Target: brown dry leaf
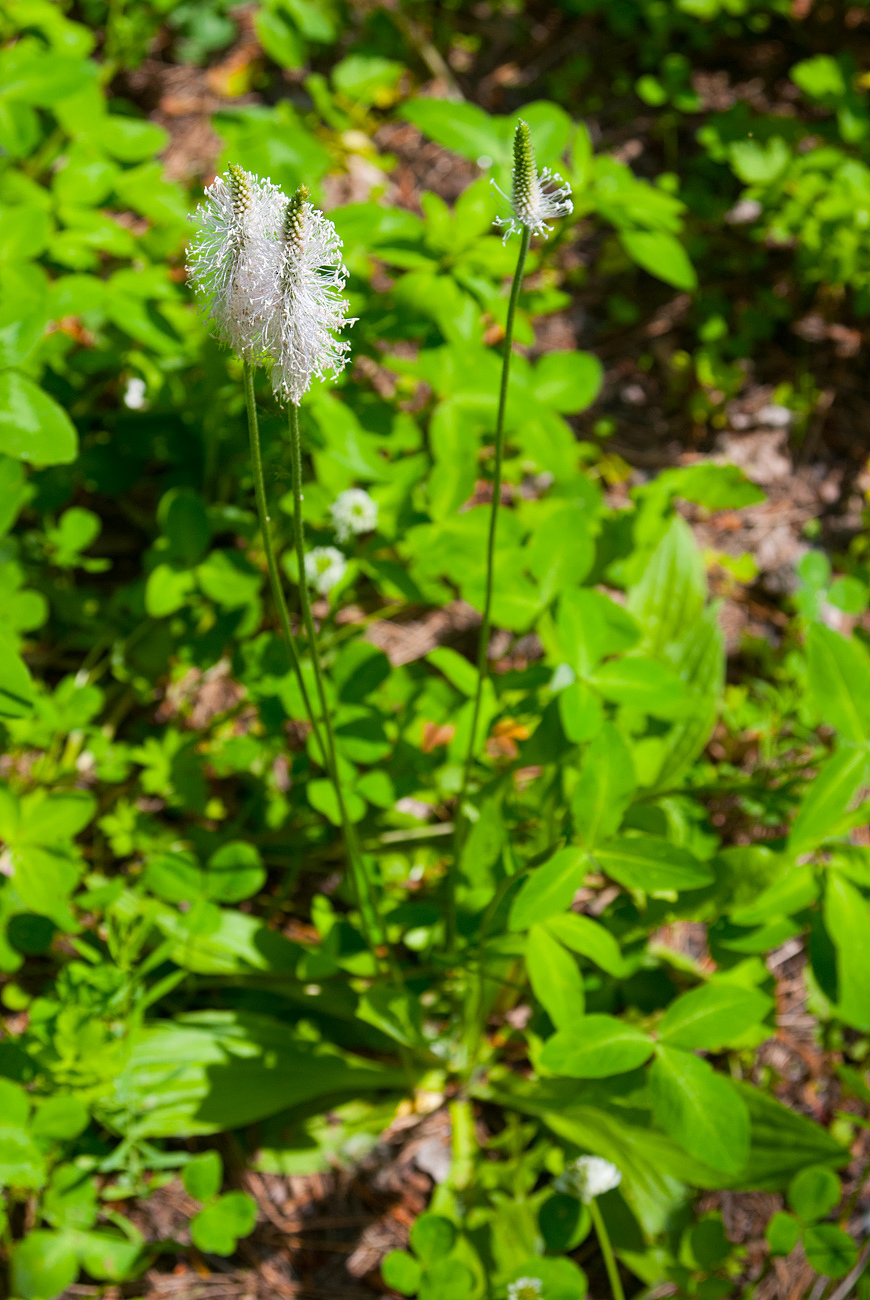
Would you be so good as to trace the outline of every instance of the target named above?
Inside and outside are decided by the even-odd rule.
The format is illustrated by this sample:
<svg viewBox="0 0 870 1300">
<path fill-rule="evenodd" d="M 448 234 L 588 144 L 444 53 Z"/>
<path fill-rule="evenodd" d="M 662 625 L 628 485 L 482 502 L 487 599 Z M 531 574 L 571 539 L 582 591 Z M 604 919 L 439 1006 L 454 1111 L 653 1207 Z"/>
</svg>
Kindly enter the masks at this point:
<svg viewBox="0 0 870 1300">
<path fill-rule="evenodd" d="M 448 745 L 455 735 L 456 727 L 451 724 L 438 724 L 433 722 L 423 721 L 423 733 L 421 743 L 421 749 L 423 753 L 430 753 L 438 747 Z"/>
</svg>

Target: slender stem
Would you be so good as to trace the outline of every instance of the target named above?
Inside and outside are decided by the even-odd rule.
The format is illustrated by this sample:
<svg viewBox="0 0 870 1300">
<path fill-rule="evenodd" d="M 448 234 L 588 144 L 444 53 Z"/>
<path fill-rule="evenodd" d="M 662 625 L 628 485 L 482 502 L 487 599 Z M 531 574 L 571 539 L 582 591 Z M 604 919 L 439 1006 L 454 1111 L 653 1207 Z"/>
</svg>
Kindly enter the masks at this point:
<svg viewBox="0 0 870 1300">
<path fill-rule="evenodd" d="M 316 716 L 306 686 L 278 567 L 271 534 L 270 519 L 266 497 L 254 386 L 254 369 L 250 362 L 244 361 L 244 383 L 255 494 L 262 538 L 273 598 L 283 632 L 288 655 L 299 685 L 303 701 L 321 756 L 322 765 L 328 770 L 328 756 L 316 722 Z"/>
<path fill-rule="evenodd" d="M 450 1186 L 457 1191 L 463 1191 L 471 1184 L 474 1171 L 474 1156 L 478 1148 L 475 1130 L 473 1106 L 469 1098 L 463 1094 L 450 1103 L 452 1163 L 449 1178 Z"/>
<path fill-rule="evenodd" d="M 602 1214 L 595 1198 L 591 1198 L 589 1202 L 590 1213 L 605 1263 L 614 1300 L 625 1300 L 624 1292 L 619 1274 L 616 1260 Z"/>
<path fill-rule="evenodd" d="M 465 820 L 463 810 L 468 791 L 475 754 L 484 683 L 487 675 L 494 573 L 495 545 L 501 492 L 504 439 L 504 425 L 512 350 L 514 319 L 530 242 L 530 229 L 524 226 L 518 259 L 510 294 L 505 330 L 504 349 L 495 435 L 495 462 L 492 499 L 487 546 L 485 598 L 478 650 L 478 677 L 472 715 L 471 731 L 456 815 L 455 868 L 457 868 L 464 838 Z M 456 940 L 455 870 L 447 875 L 447 930 L 448 950 L 452 951 Z"/>
<path fill-rule="evenodd" d="M 302 513 L 302 468 L 298 408 L 291 402 L 289 423 L 291 455 L 292 490 L 294 499 L 293 522 L 294 543 L 297 555 L 300 603 L 312 662 L 326 740 L 329 774 L 335 791 L 341 824 L 350 863 L 350 873 L 362 922 L 367 934 L 369 945 L 375 955 L 385 956 L 394 981 L 400 988 L 404 986 L 402 973 L 388 940 L 385 924 L 376 903 L 361 852 L 355 826 L 349 816 L 339 771 L 337 751 L 309 596 L 305 568 L 304 532 Z M 374 939 L 369 931 L 369 910 L 380 933 L 379 939 Z"/>
</svg>

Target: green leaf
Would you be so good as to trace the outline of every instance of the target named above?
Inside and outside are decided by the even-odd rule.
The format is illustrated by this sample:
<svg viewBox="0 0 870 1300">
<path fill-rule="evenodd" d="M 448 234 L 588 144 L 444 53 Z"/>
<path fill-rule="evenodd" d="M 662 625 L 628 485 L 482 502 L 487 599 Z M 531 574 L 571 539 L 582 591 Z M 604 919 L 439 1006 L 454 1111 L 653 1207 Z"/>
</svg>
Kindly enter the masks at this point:
<svg viewBox="0 0 870 1300">
<path fill-rule="evenodd" d="M 617 830 L 636 790 L 634 767 L 630 751 L 620 732 L 610 723 L 605 723 L 600 732 L 591 742 L 584 757 L 579 780 L 572 795 L 571 806 L 575 832 L 581 843 L 588 848 L 593 848 Z"/>
<path fill-rule="evenodd" d="M 0 1184 L 6 1187 L 16 1187 L 26 1189 L 40 1188 L 45 1182 L 46 1174 L 43 1155 L 30 1136 L 19 1126 L 9 1125 L 8 1121 L 0 1126 Z"/>
<path fill-rule="evenodd" d="M 424 1263 L 428 1264 L 447 1255 L 452 1251 L 457 1239 L 456 1228 L 451 1221 L 435 1213 L 427 1212 L 417 1218 L 410 1231 L 410 1243 L 418 1259 Z"/>
<path fill-rule="evenodd" d="M 683 717 L 692 711 L 694 704 L 684 685 L 675 672 L 665 664 L 649 659 L 624 657 L 604 664 L 591 675 L 590 680 L 606 699 L 663 719 Z"/>
<path fill-rule="evenodd" d="M 649 1079 L 654 1115 L 661 1127 L 691 1155 L 713 1168 L 731 1174 L 739 1173 L 749 1153 L 750 1127 L 749 1114 L 742 1099 L 727 1078 L 715 1072 L 708 1062 L 688 1052 L 660 1045 L 649 1073 Z"/>
<path fill-rule="evenodd" d="M 537 1278 L 543 1285 L 543 1300 L 584 1300 L 588 1289 L 586 1276 L 573 1259 L 565 1258 L 552 1258 L 536 1255 L 526 1260 L 511 1272 L 511 1280 L 515 1281 L 525 1277 Z"/>
<path fill-rule="evenodd" d="M 590 353 L 565 351 L 546 353 L 535 367 L 533 377 L 533 391 L 536 398 L 557 411 L 574 414 L 589 407 L 600 392 L 603 380 L 603 369 L 599 359 Z"/>
<path fill-rule="evenodd" d="M 821 1276 L 833 1278 L 844 1277 L 855 1265 L 858 1258 L 858 1245 L 848 1233 L 834 1224 L 823 1223 L 806 1228 L 802 1234 L 804 1248 L 808 1262 Z"/>
<path fill-rule="evenodd" d="M 607 595 L 592 588 L 562 591 L 559 601 L 557 623 L 560 648 L 565 660 L 576 672 L 585 677 L 606 657 L 632 648 L 640 639 L 641 629 L 636 619 Z"/>
<path fill-rule="evenodd" d="M 426 660 L 442 673 L 456 688 L 469 698 L 473 697 L 477 689 L 478 675 L 477 669 L 463 656 L 448 647 L 437 647 L 425 656 Z"/>
<path fill-rule="evenodd" d="M 88 825 L 97 810 L 97 801 L 89 791 L 69 790 L 52 794 L 47 797 L 42 789 L 24 797 L 21 803 L 21 817 L 15 841 L 48 845 L 70 840 Z"/>
<path fill-rule="evenodd" d="M 389 1287 L 405 1296 L 415 1296 L 420 1287 L 421 1271 L 419 1263 L 408 1252 L 401 1250 L 393 1250 L 385 1256 L 381 1263 L 381 1273 L 384 1283 Z"/>
<path fill-rule="evenodd" d="M 169 558 L 183 566 L 191 566 L 199 562 L 205 553 L 211 534 L 211 527 L 205 504 L 199 493 L 187 488 L 174 488 L 164 494 L 158 505 L 157 518 L 169 544 Z"/>
<path fill-rule="evenodd" d="M 545 1045 L 541 1054 L 541 1063 L 547 1070 L 572 1077 L 589 1079 L 604 1078 L 636 1069 L 650 1058 L 654 1049 L 652 1040 L 646 1034 L 627 1023 L 610 1016 L 594 1014 L 578 1018 L 572 1028 L 561 1028 Z"/>
<path fill-rule="evenodd" d="M 419 1300 L 469 1300 L 474 1291 L 476 1282 L 474 1274 L 468 1266 L 458 1259 L 436 1259 L 428 1264 L 423 1271 L 419 1293 Z"/>
<path fill-rule="evenodd" d="M 707 865 L 698 861 L 690 851 L 661 838 L 650 836 L 638 836 L 613 839 L 605 847 L 596 849 L 594 856 L 605 873 L 627 889 L 652 894 L 702 888 L 714 880 L 713 872 Z"/>
<path fill-rule="evenodd" d="M 687 992 L 670 1004 L 657 1028 L 660 1040 L 676 1047 L 718 1051 L 729 1045 L 765 1017 L 773 1006 L 772 999 L 754 989 L 747 989 L 725 981 L 707 984 Z"/>
<path fill-rule="evenodd" d="M 236 1191 L 221 1197 L 193 1218 L 190 1222 L 191 1240 L 200 1250 L 226 1257 L 234 1252 L 239 1238 L 249 1235 L 253 1230 L 257 1216 L 257 1206 L 253 1199 L 245 1193 Z"/>
<path fill-rule="evenodd" d="M 193 1198 L 203 1203 L 209 1202 L 218 1195 L 223 1181 L 223 1161 L 218 1151 L 209 1150 L 191 1158 L 182 1169 L 181 1178 L 186 1192 Z"/>
<path fill-rule="evenodd" d="M 75 1233 L 75 1243 L 82 1268 L 94 1279 L 109 1281 L 124 1281 L 137 1275 L 144 1248 L 144 1240 L 135 1232 L 131 1223 L 126 1219 L 128 1236 L 109 1230 L 103 1230 Z"/>
<path fill-rule="evenodd" d="M 709 510 L 738 509 L 766 500 L 764 491 L 749 479 L 741 469 L 733 464 L 719 465 L 708 461 L 664 472 L 673 476 L 673 490 L 675 495 L 704 506 Z M 666 476 L 662 475 L 657 483 Z"/>
<path fill-rule="evenodd" d="M 768 1223 L 765 1231 L 765 1235 L 772 1256 L 785 1256 L 791 1253 L 798 1241 L 800 1234 L 800 1227 L 796 1219 L 790 1214 L 783 1211 L 776 1212 Z"/>
<path fill-rule="evenodd" d="M 816 848 L 835 831 L 853 797 L 863 784 L 868 766 L 868 752 L 864 749 L 849 746 L 835 751 L 822 766 L 818 774 L 805 793 L 788 837 L 788 850 L 796 857 Z"/>
<path fill-rule="evenodd" d="M 257 598 L 262 582 L 261 576 L 237 551 L 213 550 L 196 569 L 196 576 L 202 591 L 220 606 L 227 609 L 236 609 L 251 602 Z"/>
<path fill-rule="evenodd" d="M 737 176 L 747 184 L 768 184 L 777 179 L 788 165 L 791 155 L 787 143 L 778 135 L 763 143 L 755 140 L 739 141 L 730 144 L 728 149 L 731 165 Z"/>
<path fill-rule="evenodd" d="M 98 1190 L 95 1178 L 73 1164 L 61 1164 L 54 1169 L 50 1184 L 43 1197 L 42 1208 L 43 1217 L 55 1228 L 89 1229 L 95 1223 L 98 1212 Z"/>
<path fill-rule="evenodd" d="M 51 919 L 62 929 L 75 930 L 75 922 L 68 908 L 66 901 L 78 883 L 81 873 L 81 863 L 62 853 L 25 844 L 13 849 L 12 856 L 16 891 L 29 910 Z"/>
<path fill-rule="evenodd" d="M 65 1234 L 39 1230 L 31 1233 L 13 1247 L 11 1254 L 11 1288 L 14 1295 L 24 1300 L 52 1300 L 76 1280 L 79 1270 L 78 1258 L 71 1239 Z"/>
<path fill-rule="evenodd" d="M 469 103 L 456 103 L 441 99 L 427 98 L 409 101 L 402 108 L 399 114 L 436 142 L 474 161 L 484 155 L 497 165 L 507 164 L 510 158 L 511 124 L 507 119 L 492 118 L 476 105 Z"/>
<path fill-rule="evenodd" d="M 338 1051 L 326 1043 L 308 1042 L 285 1023 L 252 1012 L 200 1012 L 174 1021 L 158 1021 L 138 1032 L 127 1063 L 115 1082 L 117 1097 L 140 1112 L 142 1136 L 183 1136 L 241 1127 L 286 1109 L 331 1094 L 359 1094 L 403 1085 L 403 1072 Z"/>
<path fill-rule="evenodd" d="M 591 1221 L 588 1208 L 574 1196 L 562 1193 L 557 1193 L 544 1200 L 538 1212 L 538 1223 L 547 1250 L 551 1252 L 561 1254 L 575 1249 L 590 1231 Z"/>
<path fill-rule="evenodd" d="M 170 903 L 191 903 L 203 893 L 204 879 L 202 871 L 191 853 L 183 851 L 172 853 L 156 854 L 148 859 L 142 878 L 143 885 L 158 897 Z"/>
<path fill-rule="evenodd" d="M 842 70 L 837 60 L 829 55 L 820 54 L 813 57 L 802 60 L 792 66 L 789 72 L 790 79 L 806 94 L 813 98 L 820 99 L 827 97 L 842 97 L 847 89 Z"/>
<path fill-rule="evenodd" d="M 557 700 L 560 720 L 567 739 L 577 744 L 591 741 L 601 731 L 604 720 L 604 712 L 599 694 L 585 681 L 579 680 L 571 683 L 558 693 Z"/>
<path fill-rule="evenodd" d="M 839 1166 L 848 1162 L 849 1154 L 825 1129 L 753 1086 L 735 1082 L 734 1087 L 746 1105 L 751 1119 L 751 1146 L 749 1159 L 740 1176 L 740 1186 L 780 1192 L 794 1173 L 807 1166 L 823 1163 Z"/>
<path fill-rule="evenodd" d="M 560 942 L 573 951 L 587 958 L 616 979 L 624 978 L 628 972 L 626 963 L 615 938 L 602 924 L 585 915 L 570 911 L 551 917 L 545 922 L 545 926 Z"/>
<path fill-rule="evenodd" d="M 34 700 L 34 687 L 28 668 L 16 651 L 5 633 L 0 630 L 0 718 L 24 718 L 32 711 Z"/>
<path fill-rule="evenodd" d="M 808 676 L 811 703 L 822 720 L 837 729 L 844 739 L 858 743 L 866 742 L 870 730 L 870 655 L 854 637 L 848 640 L 821 623 L 812 623 L 807 634 Z"/>
<path fill-rule="evenodd" d="M 32 1121 L 31 1130 L 35 1138 L 50 1141 L 69 1141 L 79 1136 L 89 1124 L 89 1113 L 83 1102 L 77 1096 L 57 1094 L 44 1100 L 36 1109 Z"/>
<path fill-rule="evenodd" d="M 586 856 L 580 849 L 569 847 L 560 850 L 542 865 L 534 869 L 523 885 L 512 906 L 510 916 L 510 929 L 517 931 L 525 930 L 568 908 L 588 869 Z"/>
<path fill-rule="evenodd" d="M 840 1180 L 833 1170 L 821 1165 L 806 1167 L 794 1176 L 789 1185 L 787 1196 L 788 1203 L 793 1212 L 806 1224 L 818 1221 L 834 1210 L 841 1200 L 842 1192 Z"/>
<path fill-rule="evenodd" d="M 867 901 L 856 887 L 839 872 L 832 871 L 828 874 L 824 904 L 825 927 L 836 948 L 837 990 L 837 1012 L 841 1019 L 854 1028 L 864 1030 L 870 1029 L 870 912 Z"/>
<path fill-rule="evenodd" d="M 266 54 L 282 67 L 291 69 L 304 67 L 307 57 L 307 47 L 295 27 L 278 9 L 264 5 L 256 11 L 254 18 L 254 27 L 258 41 Z"/>
<path fill-rule="evenodd" d="M 526 968 L 533 992 L 547 1012 L 557 1029 L 565 1029 L 584 1013 L 585 1001 L 583 981 L 576 963 L 567 951 L 543 925 L 533 925 L 527 937 L 525 955 Z"/>
<path fill-rule="evenodd" d="M 162 618 L 174 613 L 188 603 L 189 597 L 195 586 L 195 575 L 190 569 L 178 569 L 169 564 L 159 564 L 148 576 L 145 591 L 145 605 L 147 613 L 153 618 Z"/>
<path fill-rule="evenodd" d="M 680 290 L 693 291 L 697 286 L 697 275 L 684 247 L 675 236 L 663 231 L 620 230 L 619 236 L 620 241 L 631 259 L 650 274 Z"/>
<path fill-rule="evenodd" d="M 69 463 L 76 458 L 78 447 L 77 435 L 74 426 L 64 411 L 55 401 L 28 378 L 16 371 L 12 370 L 0 374 L 0 452 L 39 466 Z"/>
<path fill-rule="evenodd" d="M 229 903 L 238 902 L 255 894 L 261 889 L 266 879 L 266 873 L 259 850 L 254 845 L 244 841 L 234 840 L 224 844 L 209 857 L 205 882 L 207 896 L 215 901 Z"/>
</svg>

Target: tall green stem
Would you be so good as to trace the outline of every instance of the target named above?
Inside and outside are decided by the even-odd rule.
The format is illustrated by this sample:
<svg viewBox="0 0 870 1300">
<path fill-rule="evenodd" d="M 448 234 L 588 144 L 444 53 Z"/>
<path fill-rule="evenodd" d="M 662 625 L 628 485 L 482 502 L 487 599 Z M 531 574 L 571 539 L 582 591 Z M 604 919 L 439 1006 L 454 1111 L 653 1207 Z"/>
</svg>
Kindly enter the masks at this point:
<svg viewBox="0 0 870 1300">
<path fill-rule="evenodd" d="M 342 829 L 350 863 L 351 877 L 362 922 L 367 932 L 369 945 L 373 952 L 382 949 L 395 983 L 402 988 L 404 983 L 400 968 L 388 940 L 384 923 L 372 891 L 360 848 L 355 826 L 349 816 L 339 771 L 337 751 L 312 613 L 305 570 L 304 531 L 302 513 L 302 465 L 298 407 L 291 403 L 289 422 L 293 503 L 293 531 L 298 567 L 300 604 L 308 641 L 326 740 L 328 760 L 327 767 L 335 792 Z M 378 938 L 373 938 L 369 930 L 372 916 L 380 933 Z"/>
<path fill-rule="evenodd" d="M 478 650 L 478 678 L 472 714 L 471 731 L 456 815 L 456 869 L 463 842 L 465 822 L 463 810 L 468 791 L 475 754 L 484 683 L 487 675 L 494 573 L 495 546 L 501 493 L 504 439 L 504 423 L 508 390 L 515 313 L 522 282 L 531 233 L 528 227 L 523 227 L 520 250 L 511 289 L 505 329 L 504 350 L 495 434 L 495 461 L 492 498 L 487 547 L 485 595 Z M 448 950 L 452 951 L 456 937 L 455 870 L 447 876 L 447 928 Z"/>
<path fill-rule="evenodd" d="M 624 1292 L 618 1270 L 617 1264 L 604 1220 L 597 1202 L 594 1197 L 589 1200 L 590 1213 L 604 1260 L 614 1300 L 625 1300 Z"/>
<path fill-rule="evenodd" d="M 316 717 L 306 686 L 272 541 L 270 519 L 266 497 L 254 386 L 254 369 L 250 362 L 244 361 L 244 384 L 254 485 L 262 539 L 273 598 L 283 632 L 289 658 L 298 682 L 306 712 L 309 718 L 324 767 L 328 770 L 328 756 L 316 721 Z"/>
</svg>

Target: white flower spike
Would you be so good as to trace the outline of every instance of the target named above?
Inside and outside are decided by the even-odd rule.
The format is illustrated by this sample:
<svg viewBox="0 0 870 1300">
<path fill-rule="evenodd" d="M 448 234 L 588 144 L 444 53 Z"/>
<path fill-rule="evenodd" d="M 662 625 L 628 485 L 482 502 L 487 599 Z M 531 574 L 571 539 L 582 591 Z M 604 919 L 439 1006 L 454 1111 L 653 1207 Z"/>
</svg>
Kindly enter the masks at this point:
<svg viewBox="0 0 870 1300">
<path fill-rule="evenodd" d="M 605 1159 L 595 1156 L 582 1156 L 568 1166 L 555 1182 L 556 1189 L 576 1196 L 587 1204 L 592 1200 L 617 1187 L 622 1182 L 622 1172 L 614 1165 Z"/>
<path fill-rule="evenodd" d="M 298 407 L 314 376 L 337 375 L 347 362 L 350 344 L 335 337 L 335 332 L 354 321 L 347 318 L 348 303 L 342 296 L 348 273 L 341 261 L 342 243 L 332 222 L 308 202 L 308 189 L 302 185 L 286 204 L 278 235 L 279 254 L 275 280 L 265 286 L 264 297 L 258 306 L 266 347 L 273 361 L 272 376 L 273 390 L 280 400 L 288 400 Z"/>
<path fill-rule="evenodd" d="M 188 254 L 188 277 L 204 302 L 212 333 L 245 360 L 255 360 L 262 352 L 262 323 L 258 318 L 258 306 L 264 295 L 264 285 L 276 279 L 277 243 L 276 236 L 287 201 L 282 191 L 269 180 L 260 180 L 231 162 L 225 176 L 219 176 L 206 188 L 204 200 L 191 217 L 199 227 Z"/>
<path fill-rule="evenodd" d="M 511 217 L 498 218 L 496 224 L 506 227 L 504 241 L 513 233 L 521 233 L 525 227 L 533 234 L 546 237 L 551 229 L 548 222 L 570 214 L 573 210 L 570 186 L 547 168 L 537 171 L 529 126 L 521 119 L 517 124 L 514 140 L 514 161 L 510 202 L 513 210 Z M 508 199 L 495 183 L 490 181 L 504 199 Z"/>
<path fill-rule="evenodd" d="M 541 1300 L 543 1292 L 543 1284 L 541 1278 L 523 1277 L 509 1284 L 507 1290 L 508 1300 Z"/>
<path fill-rule="evenodd" d="M 338 541 L 345 544 L 352 536 L 372 531 L 378 524 L 378 505 L 364 489 L 350 488 L 340 493 L 330 508 L 330 512 Z"/>
<path fill-rule="evenodd" d="M 347 562 L 343 554 L 334 546 L 314 547 L 305 557 L 305 574 L 308 582 L 320 595 L 325 595 L 342 580 L 347 570 Z"/>
</svg>

